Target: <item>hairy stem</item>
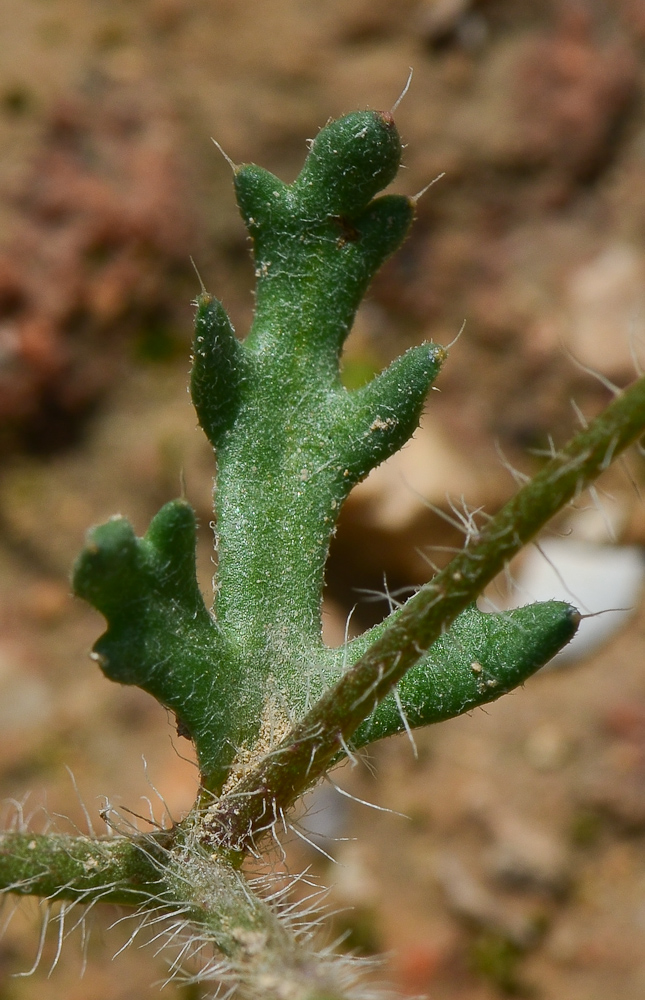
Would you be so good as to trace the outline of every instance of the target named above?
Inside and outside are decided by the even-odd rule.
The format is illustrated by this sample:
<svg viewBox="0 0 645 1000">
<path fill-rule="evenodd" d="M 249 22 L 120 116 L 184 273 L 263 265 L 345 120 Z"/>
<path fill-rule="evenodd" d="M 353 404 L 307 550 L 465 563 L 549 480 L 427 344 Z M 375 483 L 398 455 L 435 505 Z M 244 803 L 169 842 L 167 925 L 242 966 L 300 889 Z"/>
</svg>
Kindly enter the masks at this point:
<svg viewBox="0 0 645 1000">
<path fill-rule="evenodd" d="M 243 850 L 327 770 L 332 760 L 342 751 L 359 725 L 436 640 L 551 517 L 595 480 L 627 446 L 642 434 L 645 423 L 645 377 L 641 378 L 613 401 L 607 409 L 569 443 L 489 521 L 472 542 L 410 600 L 378 640 L 267 757 L 252 769 L 211 812 L 210 835 L 213 841 Z"/>
<path fill-rule="evenodd" d="M 279 906 L 270 906 L 231 864 L 221 862 L 192 839 L 188 839 L 174 850 L 165 874 L 165 881 L 178 905 L 181 918 L 190 921 L 193 950 L 198 952 L 202 946 L 217 949 L 217 955 L 201 974 L 207 978 L 220 978 L 223 983 L 237 985 L 237 997 L 270 1000 L 348 1000 L 357 977 L 351 961 L 339 963 L 334 953 L 318 952 L 311 946 L 311 933 L 298 933 L 288 918 L 281 915 Z"/>
<path fill-rule="evenodd" d="M 238 985 L 238 997 L 258 996 L 258 987 L 267 1000 L 344 1000 L 348 995 L 345 988 L 351 985 L 351 968 L 336 967 L 330 955 L 316 953 L 272 907 L 250 888 L 246 879 L 227 858 L 202 849 L 188 825 L 184 829 L 146 836 L 93 839 L 84 836 L 50 835 L 10 832 L 0 835 L 0 892 L 38 896 L 52 902 L 107 902 L 138 907 L 143 926 L 151 917 L 159 934 L 158 917 L 166 915 L 168 939 L 181 947 L 189 940 L 191 954 L 216 948 L 218 957 L 207 962 L 205 971 L 209 978 L 221 977 L 225 982 Z"/>
<path fill-rule="evenodd" d="M 78 901 L 88 903 L 100 901 L 120 904 L 137 905 L 159 894 L 160 866 L 170 834 L 135 837 L 131 839 L 120 837 L 97 839 L 80 836 L 7 832 L 0 834 L 0 892 L 9 892 L 20 895 L 35 895 L 54 900 Z"/>
</svg>

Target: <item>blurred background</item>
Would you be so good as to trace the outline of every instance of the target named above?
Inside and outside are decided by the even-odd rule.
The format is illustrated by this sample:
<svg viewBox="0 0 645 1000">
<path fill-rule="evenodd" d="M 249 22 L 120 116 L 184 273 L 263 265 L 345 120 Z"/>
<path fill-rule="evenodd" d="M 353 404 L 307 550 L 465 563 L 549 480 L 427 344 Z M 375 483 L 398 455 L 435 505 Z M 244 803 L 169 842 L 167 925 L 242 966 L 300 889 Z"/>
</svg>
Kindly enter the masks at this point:
<svg viewBox="0 0 645 1000">
<path fill-rule="evenodd" d="M 164 711 L 144 693 L 109 684 L 86 655 L 103 627 L 100 616 L 71 597 L 67 575 L 88 527 L 118 512 L 130 517 L 140 535 L 159 506 L 184 490 L 200 516 L 199 577 L 211 595 L 211 458 L 186 394 L 195 262 L 209 291 L 221 298 L 243 336 L 253 306 L 249 246 L 235 207 L 229 167 L 210 141 L 213 136 L 235 162 L 256 161 L 290 181 L 299 170 L 310 139 L 328 118 L 359 108 L 391 109 L 414 67 L 413 82 L 396 115 L 406 148 L 395 190 L 412 196 L 443 171 L 446 175 L 421 199 L 412 236 L 376 279 L 347 345 L 345 384 L 357 386 L 411 344 L 430 338 L 448 345 L 464 324 L 413 443 L 356 489 L 343 514 L 329 565 L 325 623 L 329 642 L 341 642 L 348 611 L 357 630 L 387 612 L 386 589 L 397 596 L 422 583 L 461 536 L 454 508 L 495 510 L 515 489 L 513 471 L 534 472 L 548 452 L 635 376 L 645 337 L 645 5 L 639 0 L 23 0 L 0 0 L 0 725 L 0 790 L 7 824 L 22 810 L 36 828 L 87 829 L 86 811 L 99 831 L 105 807 L 148 829 L 124 810 L 177 817 L 192 804 L 197 778 L 188 743 L 177 737 Z M 324 785 L 309 801 L 300 827 L 325 853 L 297 839 L 286 862 L 332 886 L 333 934 L 346 934 L 345 948 L 388 955 L 384 976 L 408 996 L 427 992 L 436 1000 L 490 1000 L 507 995 L 574 1000 L 641 1000 L 645 993 L 645 613 L 640 603 L 645 514 L 638 488 L 643 461 L 635 456 L 608 475 L 596 495 L 556 524 L 559 572 L 567 598 L 587 610 L 634 608 L 612 637 L 602 632 L 572 659 L 482 712 L 416 735 L 416 755 L 404 737 L 373 748 L 369 762 L 332 775 L 345 791 L 395 812 L 375 812 Z M 36 956 L 43 911 L 28 903 L 13 911 L 0 946 L 0 999 L 126 1000 L 157 996 L 165 967 L 152 948 L 111 957 L 125 939 L 111 910 L 96 916 L 83 980 L 80 936 L 72 934 L 55 969 L 56 927 L 47 938 L 38 971 L 24 979 Z M 523 591 L 554 597 L 561 581 L 538 582 L 533 559 L 513 567 Z M 170 985 L 166 997 L 200 998 L 200 988 Z M 501 585 L 490 592 L 492 605 L 515 600 Z M 580 594 L 589 577 L 605 584 L 597 594 Z"/>
</svg>

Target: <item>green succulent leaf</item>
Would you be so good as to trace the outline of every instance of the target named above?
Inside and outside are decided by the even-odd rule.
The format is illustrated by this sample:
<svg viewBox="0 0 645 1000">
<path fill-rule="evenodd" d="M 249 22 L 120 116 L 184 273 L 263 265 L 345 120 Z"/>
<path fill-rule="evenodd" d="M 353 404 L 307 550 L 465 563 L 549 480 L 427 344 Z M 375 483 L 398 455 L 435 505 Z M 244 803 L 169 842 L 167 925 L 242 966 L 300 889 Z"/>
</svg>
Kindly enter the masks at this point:
<svg viewBox="0 0 645 1000">
<path fill-rule="evenodd" d="M 246 685 L 234 650 L 226 641 L 203 602 L 195 577 L 195 518 L 191 507 L 181 499 L 166 504 L 152 521 L 144 538 L 137 538 L 128 520 L 119 516 L 92 530 L 73 570 L 73 590 L 104 614 L 109 627 L 95 644 L 93 655 L 106 677 L 118 683 L 136 685 L 151 694 L 176 715 L 179 733 L 193 739 L 202 770 L 224 780 L 240 734 L 245 732 L 245 717 L 258 711 L 259 691 Z"/>
<path fill-rule="evenodd" d="M 216 792 L 223 787 L 233 758 L 247 759 L 266 725 L 296 724 L 339 675 L 339 664 L 353 664 L 381 632 L 377 629 L 339 652 L 326 649 L 321 638 L 321 600 L 328 549 L 342 505 L 351 488 L 413 435 L 429 390 L 445 358 L 445 349 L 429 343 L 414 347 L 361 388 L 348 392 L 340 379 L 340 353 L 358 307 L 377 269 L 405 238 L 414 215 L 414 202 L 400 195 L 378 195 L 397 174 L 402 145 L 391 115 L 365 110 L 329 123 L 314 140 L 300 175 L 289 185 L 252 163 L 235 168 L 235 188 L 240 210 L 252 239 L 257 285 L 255 318 L 245 341 L 238 340 L 222 304 L 204 291 L 197 299 L 191 391 L 198 418 L 216 453 L 217 475 L 215 496 L 217 577 L 213 612 L 206 609 L 195 579 L 195 515 L 182 500 L 167 504 L 153 520 L 144 538 L 137 538 L 128 522 L 119 517 L 93 530 L 75 568 L 74 590 L 105 614 L 109 627 L 94 648 L 103 672 L 113 680 L 142 687 L 175 713 L 180 732 L 194 739 L 205 785 Z M 411 726 L 426 724 L 482 704 L 526 678 L 572 634 L 574 613 L 561 607 L 536 611 L 528 628 L 526 611 L 499 617 L 466 611 L 354 735 L 357 747 L 401 728 L 403 715 Z M 501 657 L 498 638 L 503 633 L 508 641 Z"/>
<path fill-rule="evenodd" d="M 304 206 L 319 215 L 341 215 L 356 216 L 382 190 L 394 179 L 399 169 L 401 157 L 401 142 L 392 114 L 376 111 L 353 112 L 328 124 L 313 141 L 309 155 L 299 177 L 293 186 Z"/>
<path fill-rule="evenodd" d="M 191 376 L 191 394 L 201 427 L 215 448 L 219 446 L 224 436 L 232 427 L 241 406 L 247 366 L 244 347 L 237 339 L 227 314 L 219 301 L 204 293 L 197 300 L 197 310 L 195 320 L 194 354 Z"/>
<path fill-rule="evenodd" d="M 384 698 L 355 733 L 350 745 L 357 748 L 398 732 L 447 720 L 486 704 L 519 686 L 557 654 L 575 636 L 581 616 L 575 608 L 563 602 L 548 601 L 498 613 L 483 613 L 474 605 L 458 616 L 451 627 L 405 675 L 393 693 Z"/>
</svg>

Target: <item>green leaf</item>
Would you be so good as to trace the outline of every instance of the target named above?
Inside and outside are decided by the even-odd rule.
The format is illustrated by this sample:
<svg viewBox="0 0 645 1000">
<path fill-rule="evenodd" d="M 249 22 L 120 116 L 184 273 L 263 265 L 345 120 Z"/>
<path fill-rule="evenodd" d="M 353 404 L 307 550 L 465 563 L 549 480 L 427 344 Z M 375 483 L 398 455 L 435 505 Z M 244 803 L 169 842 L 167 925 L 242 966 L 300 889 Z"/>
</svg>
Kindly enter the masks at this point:
<svg viewBox="0 0 645 1000">
<path fill-rule="evenodd" d="M 197 311 L 195 321 L 194 352 L 191 380 L 191 396 L 202 428 L 214 447 L 218 447 L 226 433 L 231 429 L 241 406 L 243 386 L 248 367 L 243 346 L 237 339 L 229 319 L 221 303 L 207 294 L 201 294 L 197 300 Z"/>
<path fill-rule="evenodd" d="M 115 682 L 140 686 L 176 714 L 179 733 L 193 738 L 202 771 L 224 781 L 239 735 L 254 732 L 246 720 L 257 715 L 261 695 L 257 687 L 247 683 L 235 649 L 224 638 L 204 604 L 195 577 L 195 518 L 191 507 L 181 499 L 166 504 L 154 518 L 145 537 L 138 539 L 126 518 L 117 517 L 92 530 L 73 570 L 73 591 L 103 613 L 109 626 L 94 646 L 94 656 L 106 676 Z"/>
<path fill-rule="evenodd" d="M 406 673 L 396 689 L 397 694 L 390 693 L 358 728 L 351 741 L 352 747 L 357 748 L 404 730 L 406 724 L 414 728 L 450 719 L 488 703 L 520 685 L 559 652 L 575 636 L 581 616 L 575 608 L 563 602 L 548 601 L 498 613 L 483 613 L 473 605 L 456 618 L 449 630 L 437 640 L 422 659 Z"/>
</svg>

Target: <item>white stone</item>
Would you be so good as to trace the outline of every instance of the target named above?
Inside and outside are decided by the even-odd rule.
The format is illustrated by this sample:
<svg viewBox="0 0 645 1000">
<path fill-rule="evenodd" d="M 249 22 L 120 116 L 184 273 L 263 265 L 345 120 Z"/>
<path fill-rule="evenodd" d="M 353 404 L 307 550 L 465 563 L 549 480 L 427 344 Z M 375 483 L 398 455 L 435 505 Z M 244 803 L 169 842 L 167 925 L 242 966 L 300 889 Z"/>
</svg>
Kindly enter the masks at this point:
<svg viewBox="0 0 645 1000">
<path fill-rule="evenodd" d="M 514 608 L 535 601 L 558 600 L 570 602 L 584 615 L 593 615 L 582 619 L 574 640 L 551 662 L 558 664 L 579 659 L 592 653 L 623 626 L 639 601 L 645 573 L 645 561 L 640 547 L 604 545 L 564 538 L 546 538 L 527 551 L 519 572 L 515 574 L 515 586 L 510 603 Z"/>
</svg>

